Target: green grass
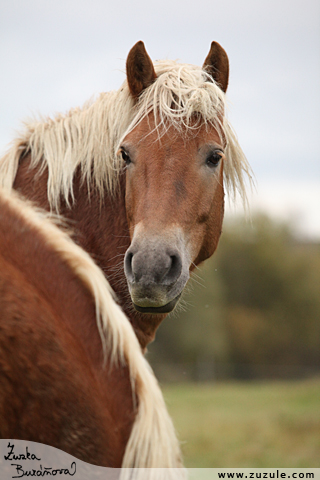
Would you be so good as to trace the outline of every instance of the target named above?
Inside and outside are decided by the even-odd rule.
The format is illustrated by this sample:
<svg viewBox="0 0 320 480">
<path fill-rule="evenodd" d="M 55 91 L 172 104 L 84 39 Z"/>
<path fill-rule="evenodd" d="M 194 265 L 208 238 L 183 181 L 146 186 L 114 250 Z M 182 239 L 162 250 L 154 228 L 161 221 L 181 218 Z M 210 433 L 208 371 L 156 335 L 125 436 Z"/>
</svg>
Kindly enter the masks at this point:
<svg viewBox="0 0 320 480">
<path fill-rule="evenodd" d="M 320 467 L 320 380 L 290 382 L 237 383 L 196 384 L 167 385 L 162 389 L 181 442 L 186 467 L 218 468 L 249 467 L 278 467 L 289 468 Z"/>
</svg>

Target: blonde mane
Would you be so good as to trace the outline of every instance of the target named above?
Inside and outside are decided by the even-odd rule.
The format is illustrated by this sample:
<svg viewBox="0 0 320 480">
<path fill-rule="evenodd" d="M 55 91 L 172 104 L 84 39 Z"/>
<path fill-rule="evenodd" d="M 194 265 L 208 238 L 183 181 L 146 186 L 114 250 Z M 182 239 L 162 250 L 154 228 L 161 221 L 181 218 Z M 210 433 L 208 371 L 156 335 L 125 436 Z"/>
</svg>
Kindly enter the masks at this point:
<svg viewBox="0 0 320 480">
<path fill-rule="evenodd" d="M 50 218 L 47 213 L 33 207 L 30 203 L 20 199 L 14 192 L 10 194 L 0 189 L 0 197 L 26 224 L 36 229 L 46 242 L 72 270 L 79 278 L 93 296 L 95 303 L 97 322 L 104 350 L 110 361 L 121 364 L 126 363 L 129 368 L 132 387 L 137 396 L 138 404 L 136 417 L 126 449 L 122 465 L 124 469 L 121 478 L 131 478 L 130 469 L 135 468 L 142 469 L 135 472 L 134 479 L 144 478 L 143 473 L 143 468 L 166 469 L 166 477 L 170 480 L 184 480 L 184 469 L 176 467 L 182 467 L 180 448 L 171 419 L 167 411 L 162 394 L 155 377 L 141 350 L 138 340 L 128 319 L 114 300 L 112 290 L 103 273 L 87 253 L 73 242 L 67 233 L 63 232 Z M 159 469 L 159 475 L 153 478 L 162 479 L 162 474 Z M 153 474 L 158 475 L 155 470 Z"/>
<path fill-rule="evenodd" d="M 73 202 L 73 179 L 77 166 L 81 168 L 83 180 L 87 183 L 89 190 L 94 186 L 103 195 L 105 191 L 114 192 L 117 188 L 119 173 L 122 168 L 122 161 L 118 151 L 122 140 L 150 112 L 154 113 L 156 127 L 160 135 L 171 124 L 182 133 L 187 129 L 196 129 L 200 124 L 213 125 L 225 140 L 226 144 L 224 170 L 225 184 L 234 199 L 237 190 L 246 204 L 244 173 L 251 181 L 250 168 L 226 115 L 226 102 L 225 95 L 209 74 L 199 67 L 168 61 L 160 61 L 154 65 L 157 76 L 157 80 L 144 91 L 137 102 L 133 102 L 126 80 L 119 90 L 101 94 L 96 101 L 87 104 L 82 108 L 73 109 L 65 115 L 59 115 L 52 119 L 27 122 L 23 133 L 15 140 L 7 153 L 0 161 L 0 186 L 11 190 L 21 156 L 31 153 L 31 168 L 41 165 L 40 172 L 48 166 L 48 197 L 51 208 L 58 212 L 61 198 L 69 204 Z M 199 125 L 194 124 L 195 113 L 199 119 Z"/>
</svg>

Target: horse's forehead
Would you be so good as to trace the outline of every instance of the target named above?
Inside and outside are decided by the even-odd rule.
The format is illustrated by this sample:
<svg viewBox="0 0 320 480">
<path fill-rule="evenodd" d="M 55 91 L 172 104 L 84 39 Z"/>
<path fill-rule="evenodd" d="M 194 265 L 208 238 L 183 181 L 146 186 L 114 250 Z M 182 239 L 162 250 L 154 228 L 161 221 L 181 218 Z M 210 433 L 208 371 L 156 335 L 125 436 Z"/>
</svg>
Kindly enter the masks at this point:
<svg viewBox="0 0 320 480">
<path fill-rule="evenodd" d="M 134 145 L 136 149 L 151 148 L 157 150 L 166 150 L 170 147 L 177 146 L 175 147 L 191 150 L 200 146 L 199 145 L 213 142 L 219 144 L 221 143 L 221 139 L 216 129 L 210 124 L 193 125 L 187 126 L 182 123 L 178 127 L 172 124 L 162 125 L 157 126 L 153 117 L 149 115 L 139 122 L 139 124 L 125 137 L 125 142 L 129 142 Z"/>
</svg>

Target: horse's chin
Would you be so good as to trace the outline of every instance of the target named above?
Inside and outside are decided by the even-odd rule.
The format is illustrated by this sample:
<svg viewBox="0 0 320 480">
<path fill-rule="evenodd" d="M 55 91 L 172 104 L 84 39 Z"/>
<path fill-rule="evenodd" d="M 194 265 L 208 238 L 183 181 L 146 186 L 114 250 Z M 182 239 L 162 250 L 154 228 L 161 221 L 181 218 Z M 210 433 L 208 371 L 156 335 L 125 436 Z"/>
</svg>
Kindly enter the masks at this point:
<svg viewBox="0 0 320 480">
<path fill-rule="evenodd" d="M 181 292 L 179 295 L 172 300 L 166 304 L 161 306 L 152 306 L 154 305 L 146 306 L 140 306 L 133 302 L 134 307 L 139 313 L 150 314 L 165 314 L 170 313 L 174 309 L 180 298 L 181 294 Z"/>
</svg>

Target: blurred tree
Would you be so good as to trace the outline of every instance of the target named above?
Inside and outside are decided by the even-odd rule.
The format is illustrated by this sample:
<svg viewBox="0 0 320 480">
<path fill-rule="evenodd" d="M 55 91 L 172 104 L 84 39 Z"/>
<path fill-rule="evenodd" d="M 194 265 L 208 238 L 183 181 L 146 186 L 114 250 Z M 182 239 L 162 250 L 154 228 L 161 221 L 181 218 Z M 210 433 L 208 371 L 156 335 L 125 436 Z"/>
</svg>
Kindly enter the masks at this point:
<svg viewBox="0 0 320 480">
<path fill-rule="evenodd" d="M 186 363 L 193 365 L 196 372 L 197 365 L 213 363 L 231 365 L 226 374 L 242 375 L 240 371 L 243 366 L 272 365 L 281 368 L 285 366 L 320 369 L 320 245 L 297 242 L 288 225 L 280 224 L 261 214 L 248 223 L 240 218 L 226 224 L 218 250 L 214 256 L 200 271 L 196 271 L 184 301 L 183 310 L 168 317 L 158 332 L 156 341 L 150 348 L 150 359 L 153 364 L 164 362 L 168 364 Z"/>
</svg>

